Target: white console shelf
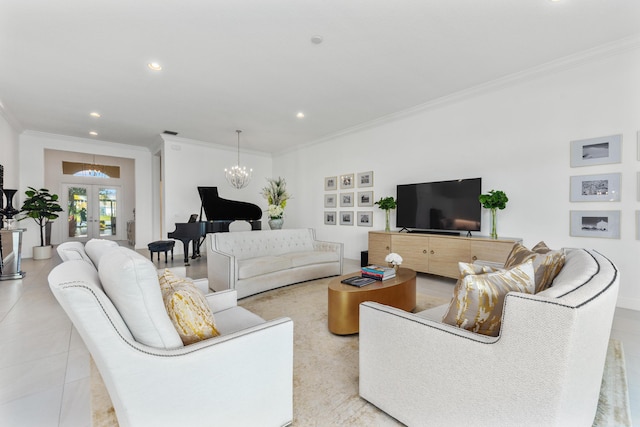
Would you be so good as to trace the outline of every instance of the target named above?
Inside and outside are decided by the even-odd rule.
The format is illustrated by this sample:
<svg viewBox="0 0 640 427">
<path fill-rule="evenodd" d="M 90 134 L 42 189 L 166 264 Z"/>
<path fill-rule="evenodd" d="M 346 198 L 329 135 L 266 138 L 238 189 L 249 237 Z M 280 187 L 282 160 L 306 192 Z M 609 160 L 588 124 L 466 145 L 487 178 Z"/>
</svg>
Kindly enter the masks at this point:
<svg viewBox="0 0 640 427">
<path fill-rule="evenodd" d="M 402 256 L 403 260 L 402 266 L 420 272 L 455 278 L 459 277 L 458 262 L 466 262 L 470 263 L 476 260 L 483 260 L 504 263 L 514 244 L 523 240 L 519 238 L 504 238 L 494 239 L 485 236 L 473 237 L 453 236 L 436 234 L 371 231 L 368 238 L 368 263 L 385 265 L 384 259 L 388 253 L 393 252 Z"/>
</svg>

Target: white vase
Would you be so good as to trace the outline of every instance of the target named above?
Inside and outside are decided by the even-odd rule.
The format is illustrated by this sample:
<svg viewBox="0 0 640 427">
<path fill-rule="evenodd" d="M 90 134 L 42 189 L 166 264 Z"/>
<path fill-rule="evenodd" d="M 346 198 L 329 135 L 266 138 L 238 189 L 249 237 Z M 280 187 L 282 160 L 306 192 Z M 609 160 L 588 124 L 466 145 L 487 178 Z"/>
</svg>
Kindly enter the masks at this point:
<svg viewBox="0 0 640 427">
<path fill-rule="evenodd" d="M 50 259 L 52 256 L 52 247 L 50 246 L 36 246 L 34 247 L 33 248 L 33 259 L 35 260 L 39 260 Z"/>
<path fill-rule="evenodd" d="M 283 219 L 281 218 L 278 218 L 274 219 L 270 219 L 268 220 L 269 226 L 271 230 L 278 230 L 282 229 L 283 223 Z"/>
</svg>

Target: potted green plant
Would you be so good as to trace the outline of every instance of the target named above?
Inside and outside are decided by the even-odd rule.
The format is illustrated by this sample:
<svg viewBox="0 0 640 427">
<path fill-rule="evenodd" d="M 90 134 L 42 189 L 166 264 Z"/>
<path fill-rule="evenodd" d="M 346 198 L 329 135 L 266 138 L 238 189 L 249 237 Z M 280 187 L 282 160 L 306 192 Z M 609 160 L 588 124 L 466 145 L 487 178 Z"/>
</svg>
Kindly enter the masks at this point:
<svg viewBox="0 0 640 427">
<path fill-rule="evenodd" d="M 390 211 L 397 208 L 397 203 L 393 197 L 389 196 L 381 199 L 373 204 L 377 205 L 381 209 L 385 210 L 385 231 L 390 231 Z"/>
<path fill-rule="evenodd" d="M 497 190 L 490 190 L 488 193 L 480 195 L 479 200 L 483 207 L 491 211 L 492 224 L 491 229 L 491 236 L 494 240 L 498 238 L 497 232 L 497 228 L 496 219 L 497 209 L 504 210 L 509 199 L 503 191 Z"/>
<path fill-rule="evenodd" d="M 269 217 L 269 225 L 272 230 L 282 228 L 283 222 L 284 208 L 286 207 L 287 201 L 291 196 L 286 189 L 286 182 L 284 178 L 279 177 L 275 179 L 266 178 L 269 184 L 262 189 L 262 194 L 268 203 L 268 208 L 267 212 Z"/>
<path fill-rule="evenodd" d="M 51 257 L 51 246 L 45 246 L 45 229 L 48 223 L 52 222 L 60 216 L 56 213 L 64 211 L 58 203 L 58 195 L 50 193 L 48 189 L 44 188 L 37 190 L 31 186 L 24 192 L 27 197 L 24 201 L 20 212 L 25 214 L 19 220 L 31 218 L 37 223 L 40 228 L 40 246 L 33 247 L 33 259 L 47 259 Z"/>
</svg>

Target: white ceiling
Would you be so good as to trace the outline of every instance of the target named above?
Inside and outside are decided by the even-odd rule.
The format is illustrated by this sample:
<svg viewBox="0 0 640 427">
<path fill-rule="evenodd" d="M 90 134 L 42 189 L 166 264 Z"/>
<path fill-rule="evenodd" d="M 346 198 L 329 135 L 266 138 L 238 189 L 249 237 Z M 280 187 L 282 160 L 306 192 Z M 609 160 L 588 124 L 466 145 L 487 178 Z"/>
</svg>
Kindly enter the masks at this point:
<svg viewBox="0 0 640 427">
<path fill-rule="evenodd" d="M 241 148 L 274 153 L 299 144 L 305 144 L 358 125 L 417 105 L 599 46 L 640 35 L 640 0 L 631 0 L 394 0 L 0 0 L 0 107 L 24 129 L 84 137 L 93 129 L 101 140 L 150 146 L 165 129 L 178 132 L 180 137 L 236 146 L 236 129 L 242 129 Z M 150 61 L 159 61 L 165 69 L 158 73 L 146 68 Z M 309 39 L 320 34 L 324 42 L 316 45 Z M 88 116 L 93 110 L 103 114 L 99 120 Z M 305 119 L 295 118 L 298 111 L 305 112 Z"/>
</svg>

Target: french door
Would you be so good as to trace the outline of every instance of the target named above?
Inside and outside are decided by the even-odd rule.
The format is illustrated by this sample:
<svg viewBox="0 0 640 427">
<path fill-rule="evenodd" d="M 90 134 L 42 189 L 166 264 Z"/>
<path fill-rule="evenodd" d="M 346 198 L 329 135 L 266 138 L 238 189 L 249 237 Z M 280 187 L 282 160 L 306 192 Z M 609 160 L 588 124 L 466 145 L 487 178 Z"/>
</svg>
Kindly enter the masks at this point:
<svg viewBox="0 0 640 427">
<path fill-rule="evenodd" d="M 120 186 L 93 185 L 83 184 L 63 184 L 63 191 L 64 203 L 68 226 L 63 229 L 64 241 L 76 240 L 85 242 L 92 238 L 109 239 L 119 239 L 118 214 L 118 201 L 121 191 Z"/>
</svg>

